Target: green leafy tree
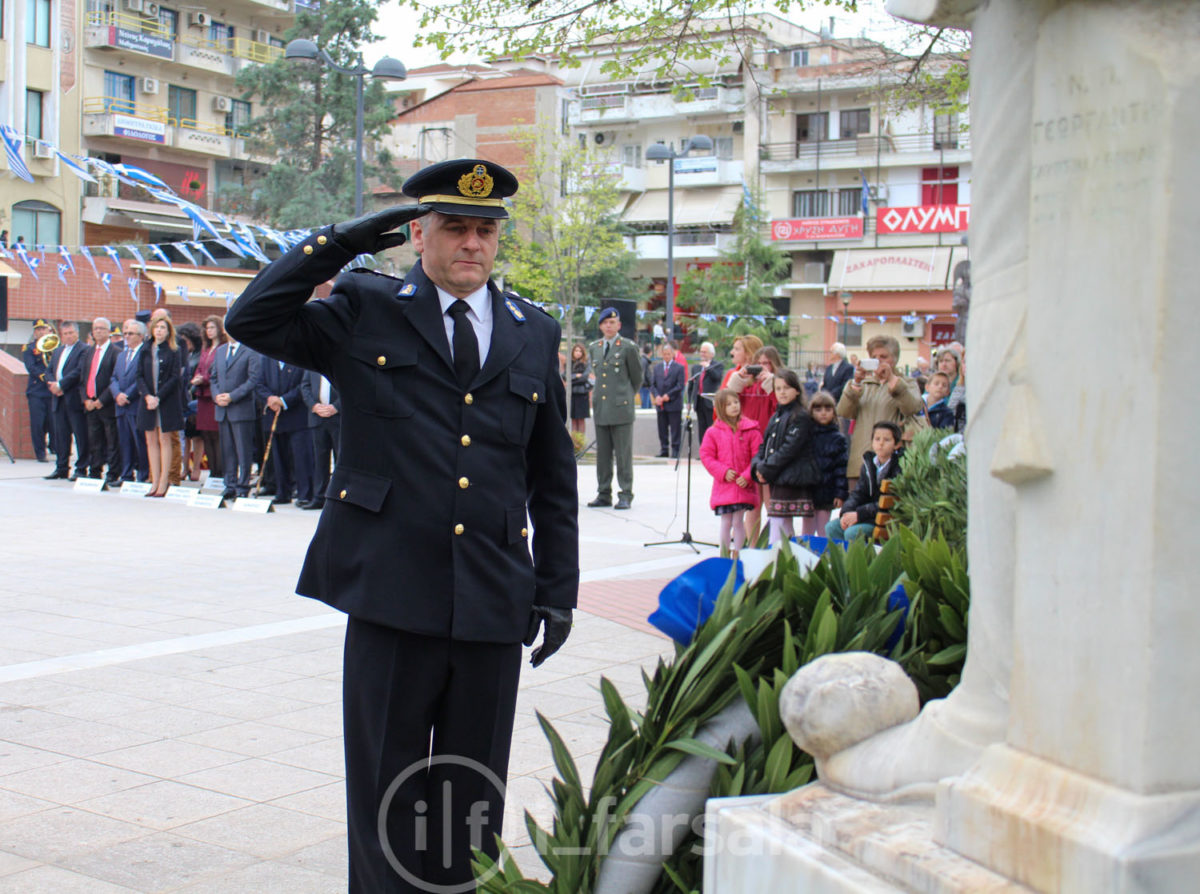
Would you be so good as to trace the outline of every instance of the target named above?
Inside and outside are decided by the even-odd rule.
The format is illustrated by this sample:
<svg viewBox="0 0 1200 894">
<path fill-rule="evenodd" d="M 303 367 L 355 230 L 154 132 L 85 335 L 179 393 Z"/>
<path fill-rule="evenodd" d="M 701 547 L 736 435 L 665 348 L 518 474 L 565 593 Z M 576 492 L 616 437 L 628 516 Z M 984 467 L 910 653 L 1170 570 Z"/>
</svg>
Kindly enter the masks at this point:
<svg viewBox="0 0 1200 894">
<path fill-rule="evenodd" d="M 678 306 L 684 310 L 723 317 L 736 316 L 736 320 L 721 319 L 702 322 L 708 339 L 725 341 L 738 335 L 751 334 L 758 336 L 766 344 L 775 344 L 786 358 L 787 336 L 785 325 L 774 322 L 775 309 L 770 300 L 776 285 L 784 282 L 789 270 L 789 256 L 762 239 L 763 222 L 761 197 L 751 192 L 735 214 L 732 243 L 720 252 L 719 260 L 709 268 L 688 270 L 680 280 Z M 755 316 L 771 317 L 765 322 L 756 321 Z"/>
<path fill-rule="evenodd" d="M 246 182 L 223 189 L 219 199 L 224 210 L 239 210 L 283 227 L 315 226 L 352 216 L 354 207 L 356 79 L 319 62 L 292 62 L 280 57 L 271 63 L 247 67 L 238 74 L 237 83 L 257 113 L 245 133 L 256 154 L 271 158 L 274 163 L 249 175 Z M 360 47 L 380 39 L 372 31 L 379 4 L 366 0 L 327 0 L 314 12 L 300 8 L 293 26 L 284 34 L 284 40 L 311 38 L 339 65 L 352 68 L 360 64 Z M 367 144 L 383 136 L 394 113 L 383 83 L 366 78 L 364 96 L 364 139 Z M 366 177 L 387 177 L 391 165 L 386 153 L 366 158 Z"/>
<path fill-rule="evenodd" d="M 630 268 L 634 260 L 626 245 L 614 214 L 619 194 L 620 176 L 590 147 L 563 140 L 546 129 L 527 128 L 521 136 L 525 151 L 526 164 L 521 186 L 511 202 L 514 225 L 505 232 L 503 248 L 508 280 L 529 298 L 564 306 L 563 329 L 569 344 L 574 337 L 577 312 L 585 295 L 594 301 L 587 288 L 603 282 L 607 271 Z"/>
</svg>

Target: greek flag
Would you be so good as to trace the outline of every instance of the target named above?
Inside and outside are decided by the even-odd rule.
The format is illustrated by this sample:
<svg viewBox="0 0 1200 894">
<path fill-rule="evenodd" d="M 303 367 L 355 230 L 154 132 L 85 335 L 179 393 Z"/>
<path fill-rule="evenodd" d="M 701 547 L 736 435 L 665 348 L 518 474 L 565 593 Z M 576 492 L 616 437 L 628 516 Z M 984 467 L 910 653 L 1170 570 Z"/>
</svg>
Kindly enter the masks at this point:
<svg viewBox="0 0 1200 894">
<path fill-rule="evenodd" d="M 127 277 L 128 287 L 132 298 L 136 303 L 140 303 L 138 297 L 137 290 L 139 278 L 137 276 Z"/>
<path fill-rule="evenodd" d="M 110 291 L 110 285 L 112 278 L 112 274 L 107 272 L 100 276 L 101 281 L 106 291 Z"/>
<path fill-rule="evenodd" d="M 177 294 L 182 300 L 186 302 L 190 302 L 188 295 L 188 290 L 186 286 L 181 285 L 176 287 Z"/>
<path fill-rule="evenodd" d="M 86 257 L 92 268 L 94 273 L 98 276 L 100 276 L 92 255 L 89 249 L 86 245 L 80 245 L 80 253 Z"/>
<path fill-rule="evenodd" d="M 161 284 L 154 280 L 153 285 L 155 293 L 155 303 L 158 304 L 161 298 L 162 288 Z"/>
<path fill-rule="evenodd" d="M 55 147 L 55 152 L 61 163 L 81 179 L 93 183 L 99 183 L 88 170 L 83 162 L 75 157 L 63 152 Z"/>
<path fill-rule="evenodd" d="M 182 242 L 171 243 L 193 266 L 198 266 L 196 259 L 191 253 L 186 243 Z"/>
<path fill-rule="evenodd" d="M 72 259 L 70 253 L 65 245 L 59 245 L 58 252 L 73 274 L 76 272 L 74 268 Z"/>
<path fill-rule="evenodd" d="M 144 258 L 138 249 L 132 245 L 127 245 L 126 248 L 130 253 L 139 263 L 143 268 L 147 265 Z"/>
<path fill-rule="evenodd" d="M 65 275 L 66 271 L 69 269 L 66 264 L 62 263 L 57 263 L 57 272 L 59 278 L 66 286 L 67 282 Z"/>
<path fill-rule="evenodd" d="M 191 241 L 187 244 L 204 254 L 213 265 L 219 266 L 213 256 L 208 251 L 200 241 Z"/>
<path fill-rule="evenodd" d="M 869 188 L 867 180 L 864 174 L 860 168 L 861 188 L 861 203 L 862 213 L 865 218 L 869 212 Z"/>
<path fill-rule="evenodd" d="M 2 142 L 10 171 L 17 176 L 31 183 L 35 182 L 24 161 L 21 153 L 22 143 L 22 137 L 10 125 L 1 125 L 0 130 L 0 142 Z"/>
<path fill-rule="evenodd" d="M 170 188 L 163 180 L 143 169 L 128 164 L 113 164 L 112 169 L 127 182 L 137 185 L 171 192 Z"/>
<path fill-rule="evenodd" d="M 163 251 L 158 244 L 149 244 L 149 249 L 169 267 L 173 266 L 167 255 Z"/>
</svg>

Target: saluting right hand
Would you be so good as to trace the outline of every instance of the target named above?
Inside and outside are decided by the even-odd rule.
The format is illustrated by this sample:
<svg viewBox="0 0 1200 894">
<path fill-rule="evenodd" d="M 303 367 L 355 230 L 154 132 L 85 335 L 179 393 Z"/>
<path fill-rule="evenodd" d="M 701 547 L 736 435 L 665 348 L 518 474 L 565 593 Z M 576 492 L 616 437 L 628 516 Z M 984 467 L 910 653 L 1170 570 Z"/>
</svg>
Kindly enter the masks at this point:
<svg viewBox="0 0 1200 894">
<path fill-rule="evenodd" d="M 402 245 L 407 241 L 406 234 L 398 232 L 391 232 L 426 214 L 433 209 L 428 205 L 411 205 L 390 208 L 383 211 L 371 213 L 333 226 L 332 230 L 334 241 L 343 248 L 356 254 L 373 254 Z"/>
</svg>

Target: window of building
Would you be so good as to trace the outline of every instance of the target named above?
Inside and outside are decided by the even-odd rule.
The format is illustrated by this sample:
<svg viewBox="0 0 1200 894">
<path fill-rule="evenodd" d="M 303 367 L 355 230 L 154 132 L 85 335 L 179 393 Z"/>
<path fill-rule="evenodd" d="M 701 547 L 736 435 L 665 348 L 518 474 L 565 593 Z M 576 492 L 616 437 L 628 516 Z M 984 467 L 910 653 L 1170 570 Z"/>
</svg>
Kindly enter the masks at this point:
<svg viewBox="0 0 1200 894">
<path fill-rule="evenodd" d="M 797 115 L 797 126 L 796 139 L 800 142 L 809 142 L 827 140 L 829 131 L 829 117 L 827 112 L 807 113 Z"/>
<path fill-rule="evenodd" d="M 174 40 L 178 38 L 178 21 L 179 15 L 177 11 L 160 6 L 158 18 L 159 24 L 164 36 Z"/>
<path fill-rule="evenodd" d="M 793 217 L 820 217 L 829 216 L 830 200 L 830 192 L 823 190 L 798 190 L 793 193 Z"/>
<path fill-rule="evenodd" d="M 715 154 L 720 159 L 729 160 L 733 159 L 734 141 L 733 137 L 717 137 L 715 140 Z"/>
<path fill-rule="evenodd" d="M 226 116 L 225 124 L 227 131 L 233 133 L 243 133 L 247 130 L 251 120 L 251 102 L 233 99 L 230 112 Z"/>
<path fill-rule="evenodd" d="M 840 188 L 837 197 L 837 216 L 852 216 L 860 213 L 862 209 L 862 188 Z"/>
<path fill-rule="evenodd" d="M 851 139 L 870 133 L 870 109 L 856 109 L 839 112 L 840 139 Z"/>
<path fill-rule="evenodd" d="M 852 346 L 859 347 L 863 345 L 863 325 L 854 323 L 852 320 L 844 322 L 839 320 L 837 326 L 838 336 L 842 343 L 848 347 Z"/>
<path fill-rule="evenodd" d="M 44 93 L 39 90 L 26 89 L 25 116 L 25 135 L 27 140 L 43 140 L 45 136 L 43 128 Z"/>
<path fill-rule="evenodd" d="M 110 111 L 126 113 L 133 113 L 135 109 L 135 76 L 108 71 L 104 71 L 104 95 L 105 111 Z"/>
<path fill-rule="evenodd" d="M 806 67 L 809 63 L 809 51 L 806 49 L 795 49 L 791 51 L 791 63 L 793 67 Z"/>
<path fill-rule="evenodd" d="M 11 220 L 12 226 L 11 238 L 14 243 L 22 236 L 27 246 L 44 245 L 58 245 L 61 241 L 60 237 L 61 225 L 61 212 L 53 206 L 43 201 L 29 200 L 13 204 Z"/>
<path fill-rule="evenodd" d="M 169 85 L 168 96 L 168 116 L 177 124 L 186 121 L 191 124 L 196 121 L 197 101 L 197 94 L 194 89 L 184 88 L 174 85 Z"/>
<path fill-rule="evenodd" d="M 51 20 L 51 5 L 50 0 L 26 0 L 26 43 L 48 48 L 50 44 Z"/>
<path fill-rule="evenodd" d="M 643 166 L 643 157 L 641 144 L 627 144 L 622 146 L 622 164 L 627 167 L 640 168 Z"/>
<path fill-rule="evenodd" d="M 225 44 L 231 41 L 234 37 L 235 30 L 233 26 L 213 20 L 210 26 L 209 33 L 209 39 L 215 43 L 221 44 Z"/>
<path fill-rule="evenodd" d="M 934 149 L 958 149 L 959 121 L 957 113 L 946 113 L 944 114 L 936 114 L 934 118 Z"/>
<path fill-rule="evenodd" d="M 921 185 L 922 189 L 922 205 L 953 205 L 958 203 L 958 188 L 959 166 L 941 166 L 922 169 Z"/>
</svg>

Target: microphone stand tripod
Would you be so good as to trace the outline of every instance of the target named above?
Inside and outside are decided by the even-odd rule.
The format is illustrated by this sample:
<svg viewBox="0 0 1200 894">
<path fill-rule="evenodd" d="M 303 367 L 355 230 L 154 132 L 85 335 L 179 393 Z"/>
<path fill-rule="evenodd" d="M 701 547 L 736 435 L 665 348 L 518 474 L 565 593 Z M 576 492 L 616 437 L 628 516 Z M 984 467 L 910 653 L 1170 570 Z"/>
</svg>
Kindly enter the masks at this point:
<svg viewBox="0 0 1200 894">
<path fill-rule="evenodd" d="M 688 546 L 697 554 L 701 553 L 696 544 L 707 546 L 716 547 L 715 543 L 695 540 L 690 531 L 691 473 L 691 468 L 693 456 L 693 434 L 692 405 L 690 397 L 690 388 L 685 385 L 684 434 L 687 448 L 686 467 L 685 510 L 685 528 L 679 539 L 674 540 L 644 543 L 645 547 L 680 544 Z M 702 369 L 689 381 L 688 386 L 703 374 Z M 677 457 L 676 470 L 678 470 L 679 461 Z"/>
</svg>

